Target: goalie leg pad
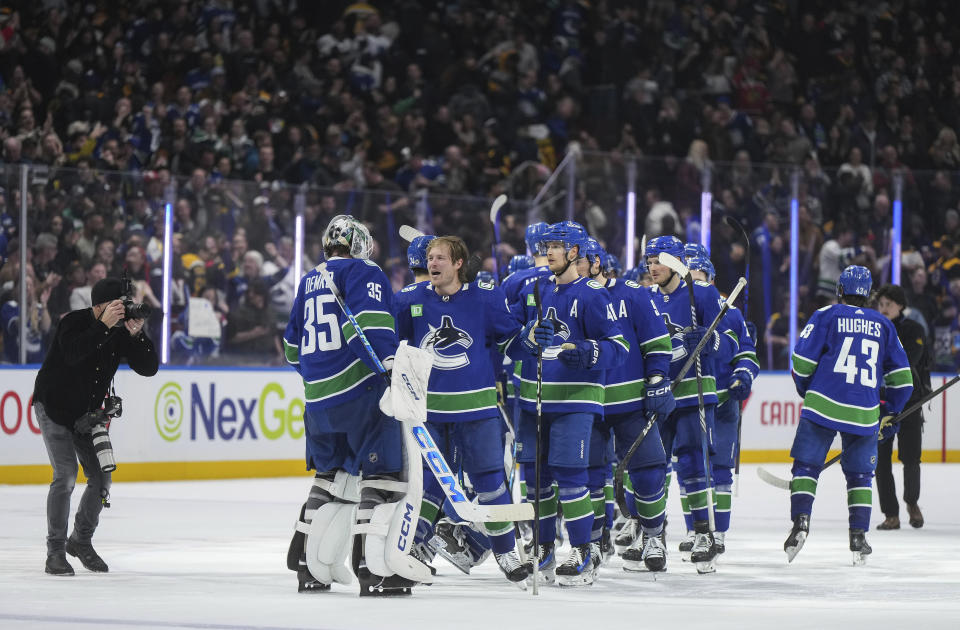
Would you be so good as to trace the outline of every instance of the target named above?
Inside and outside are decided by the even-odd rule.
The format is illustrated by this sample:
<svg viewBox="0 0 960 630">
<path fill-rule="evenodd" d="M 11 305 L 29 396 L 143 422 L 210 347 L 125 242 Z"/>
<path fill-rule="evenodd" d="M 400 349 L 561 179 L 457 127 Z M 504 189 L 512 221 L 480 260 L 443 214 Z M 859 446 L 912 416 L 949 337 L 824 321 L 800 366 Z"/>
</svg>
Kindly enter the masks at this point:
<svg viewBox="0 0 960 630">
<path fill-rule="evenodd" d="M 361 482 L 362 502 L 357 514 L 357 524 L 353 531 L 364 536 L 364 557 L 367 567 L 372 574 L 386 577 L 395 574 L 416 582 L 429 582 L 431 578 L 430 568 L 409 554 L 414 542 L 421 501 L 420 492 L 406 493 L 412 484 L 385 479 L 374 479 Z M 398 496 L 399 500 L 386 502 L 387 495 Z"/>
<path fill-rule="evenodd" d="M 310 572 L 318 581 L 328 584 L 335 582 L 346 585 L 352 583 L 352 575 L 345 563 L 351 544 L 351 530 L 355 517 L 356 505 L 351 503 L 330 502 L 317 509 L 307 532 L 306 549 L 307 565 Z"/>
</svg>

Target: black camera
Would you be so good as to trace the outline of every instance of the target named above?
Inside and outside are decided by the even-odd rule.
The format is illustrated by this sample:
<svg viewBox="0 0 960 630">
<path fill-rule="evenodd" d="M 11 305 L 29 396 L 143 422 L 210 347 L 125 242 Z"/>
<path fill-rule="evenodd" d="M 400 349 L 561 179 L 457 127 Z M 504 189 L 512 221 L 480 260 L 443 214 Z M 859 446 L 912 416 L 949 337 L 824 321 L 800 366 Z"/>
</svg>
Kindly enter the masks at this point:
<svg viewBox="0 0 960 630">
<path fill-rule="evenodd" d="M 151 308 L 148 304 L 136 303 L 133 300 L 134 291 L 132 282 L 127 276 L 125 270 L 121 277 L 121 290 L 123 297 L 120 299 L 124 306 L 124 320 L 139 319 L 147 319 L 151 313 Z"/>
<path fill-rule="evenodd" d="M 103 410 L 103 413 L 110 418 L 119 418 L 122 414 L 122 398 L 116 395 L 112 395 L 105 398 Z"/>
</svg>

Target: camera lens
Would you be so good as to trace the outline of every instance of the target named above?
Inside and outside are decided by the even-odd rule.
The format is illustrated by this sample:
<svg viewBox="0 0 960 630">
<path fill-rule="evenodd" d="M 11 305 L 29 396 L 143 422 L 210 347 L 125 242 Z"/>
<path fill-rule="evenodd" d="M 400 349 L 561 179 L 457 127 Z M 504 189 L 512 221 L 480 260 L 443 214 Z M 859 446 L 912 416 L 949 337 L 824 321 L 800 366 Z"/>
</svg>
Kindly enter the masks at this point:
<svg viewBox="0 0 960 630">
<path fill-rule="evenodd" d="M 102 472 L 112 472 L 117 468 L 112 449 L 112 445 L 109 438 L 107 426 L 103 424 L 99 424 L 94 426 L 91 432 L 93 444 Z"/>
</svg>

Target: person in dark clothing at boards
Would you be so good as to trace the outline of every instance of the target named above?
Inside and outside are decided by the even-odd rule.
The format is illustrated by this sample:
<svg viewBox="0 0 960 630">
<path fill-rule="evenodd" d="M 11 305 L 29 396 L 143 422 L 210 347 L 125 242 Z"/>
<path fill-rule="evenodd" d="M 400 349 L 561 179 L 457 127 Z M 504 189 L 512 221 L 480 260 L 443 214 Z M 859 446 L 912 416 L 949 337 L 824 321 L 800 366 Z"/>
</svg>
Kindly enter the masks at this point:
<svg viewBox="0 0 960 630">
<path fill-rule="evenodd" d="M 900 286 L 887 284 L 881 287 L 876 294 L 876 308 L 893 323 L 906 354 L 913 374 L 914 390 L 906 406 L 912 405 L 931 391 L 930 372 L 931 358 L 922 326 L 915 321 L 903 316 L 906 300 L 905 292 Z M 903 499 L 906 505 L 910 525 L 916 528 L 922 527 L 924 520 L 918 504 L 920 492 L 920 471 L 923 416 L 921 409 L 897 424 L 898 459 L 903 463 L 904 487 Z M 886 519 L 877 526 L 878 530 L 900 529 L 899 508 L 892 468 L 893 435 L 882 436 L 877 456 L 876 482 L 881 509 Z"/>
<path fill-rule="evenodd" d="M 154 345 L 143 330 L 144 319 L 125 319 L 123 282 L 115 277 L 97 281 L 91 293 L 94 306 L 70 312 L 60 320 L 53 341 L 35 381 L 33 407 L 53 471 L 53 479 L 47 495 L 47 556 L 45 572 L 54 575 L 74 575 L 74 570 L 66 559 L 66 553 L 79 558 L 84 567 L 93 572 L 108 572 L 108 567 L 94 549 L 91 542 L 103 507 L 108 504 L 111 474 L 102 470 L 89 427 L 89 412 L 100 410 L 98 417 L 107 418 L 102 409 L 118 365 L 124 361 L 138 374 L 150 377 L 158 371 L 159 361 Z M 67 537 L 71 495 L 76 482 L 78 459 L 88 481 L 77 511 L 72 534 Z"/>
</svg>

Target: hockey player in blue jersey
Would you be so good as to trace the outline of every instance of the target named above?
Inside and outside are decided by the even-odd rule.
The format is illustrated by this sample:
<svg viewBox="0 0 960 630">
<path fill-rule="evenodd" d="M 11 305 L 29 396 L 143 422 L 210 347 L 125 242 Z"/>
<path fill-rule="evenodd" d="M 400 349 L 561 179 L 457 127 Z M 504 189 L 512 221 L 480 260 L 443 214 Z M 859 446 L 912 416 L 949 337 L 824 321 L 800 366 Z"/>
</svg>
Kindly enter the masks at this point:
<svg viewBox="0 0 960 630">
<path fill-rule="evenodd" d="M 544 581 L 553 581 L 554 574 L 561 585 L 573 586 L 591 584 L 596 577 L 590 542 L 594 514 L 587 488 L 590 439 L 594 421 L 602 411 L 604 370 L 620 365 L 626 358 L 628 349 L 609 298 L 602 286 L 579 275 L 576 263 L 588 234 L 575 222 L 566 221 L 550 226 L 541 237 L 541 252 L 545 253 L 553 276 L 550 280 L 540 280 L 523 288 L 515 305 L 521 321 L 527 322 L 523 330 L 507 347 L 510 357 L 522 361 L 519 436 L 521 446 L 519 459 L 525 467 L 529 500 L 535 500 L 535 463 L 537 427 L 537 355 L 542 350 L 542 424 L 539 540 L 541 545 L 534 554 Z M 554 557 L 555 521 L 553 507 L 558 499 L 551 488 L 553 480 L 557 481 L 559 498 L 571 547 L 571 554 L 557 567 Z M 543 318 L 538 317 L 537 294 L 541 300 Z"/>
<path fill-rule="evenodd" d="M 791 516 L 794 525 L 783 547 L 791 563 L 803 546 L 809 532 L 810 518 L 819 475 L 830 446 L 838 431 L 841 438 L 841 466 L 846 477 L 849 518 L 849 546 L 855 565 L 862 565 L 872 550 L 864 536 L 869 527 L 872 499 L 872 479 L 875 472 L 878 438 L 896 429 L 886 423 L 904 407 L 914 389 L 908 360 L 893 325 L 886 317 L 865 306 L 872 284 L 871 273 L 863 266 L 849 266 L 841 274 L 837 283 L 838 304 L 826 306 L 816 311 L 800 334 L 792 356 L 792 374 L 798 394 L 803 398 L 803 407 L 792 447 Z"/>
<path fill-rule="evenodd" d="M 525 242 L 534 255 L 534 264 L 524 269 L 519 269 L 513 272 L 500 284 L 511 306 L 517 301 L 521 288 L 541 277 L 549 277 L 551 273 L 548 267 L 546 256 L 540 253 L 537 248 L 537 244 L 544 231 L 549 227 L 547 223 L 539 222 L 528 226 L 525 231 Z"/>
<path fill-rule="evenodd" d="M 468 475 L 480 503 L 486 505 L 511 503 L 504 472 L 503 422 L 499 414 L 490 348 L 507 344 L 519 333 L 521 323 L 510 313 L 504 293 L 493 284 L 481 281 L 467 282 L 464 266 L 468 257 L 467 247 L 460 238 L 444 236 L 430 242 L 427 249 L 427 266 L 431 281 L 408 286 L 402 292 L 406 306 L 396 312 L 398 337 L 435 354 L 427 398 L 427 428 L 452 465 L 460 467 Z M 485 523 L 496 561 L 509 581 L 523 584 L 529 568 L 521 562 L 516 549 L 513 523 Z M 424 475 L 424 495 L 415 539 L 416 545 L 423 545 L 432 537 L 434 524 L 444 501 L 444 492 L 433 475 Z"/>
<path fill-rule="evenodd" d="M 629 345 L 629 356 L 624 363 L 606 371 L 603 419 L 595 424 L 594 437 L 613 434 L 617 459 L 621 460 L 648 423 L 647 414 L 667 415 L 676 407 L 668 376 L 672 350 L 671 341 L 666 326 L 649 293 L 633 281 L 603 276 L 604 253 L 598 244 L 587 244 L 585 255 L 586 263 L 580 268 L 607 289 L 623 334 Z M 644 568 L 651 571 L 666 571 L 666 552 L 661 538 L 666 508 L 665 483 L 667 457 L 655 422 L 629 462 L 628 474 L 632 496 L 626 500 L 630 519 L 624 527 L 632 537 L 624 541 L 626 548 L 622 554 L 625 570 L 634 571 Z M 591 490 L 598 480 L 591 479 Z"/>
<path fill-rule="evenodd" d="M 389 370 L 398 342 L 395 330 L 389 281 L 381 269 L 369 259 L 373 241 L 364 225 L 350 216 L 342 215 L 332 218 L 321 239 L 327 261 L 303 275 L 284 337 L 285 358 L 303 377 L 306 406 L 304 417 L 307 468 L 317 471 L 288 554 L 288 567 L 297 571 L 300 592 L 329 590 L 332 582 L 348 584 L 351 578 L 344 562 L 352 551 L 352 567 L 361 584 L 361 595 L 408 594 L 415 581 L 399 574 L 403 567 L 391 567 L 380 543 L 380 557 L 372 557 L 374 532 L 355 536 L 352 550 L 349 543 L 353 527 L 363 527 L 374 511 L 392 508 L 403 494 L 401 476 L 404 463 L 400 423 L 382 413 L 378 404 L 386 386 L 328 285 L 330 278 L 355 316 L 378 357 Z"/>
<path fill-rule="evenodd" d="M 711 458 L 711 467 L 715 486 L 714 503 L 716 528 L 715 543 L 718 555 L 725 552 L 725 535 L 729 528 L 731 518 L 733 471 L 739 446 L 738 425 L 740 413 L 740 402 L 749 397 L 753 383 L 759 372 L 754 340 L 749 333 L 741 311 L 732 306 L 725 316 L 725 326 L 732 330 L 737 337 L 738 349 L 736 356 L 718 355 L 716 362 L 717 393 L 718 401 L 715 420 L 714 454 Z M 713 283 L 716 273 L 712 262 L 703 256 L 702 245 L 687 243 L 685 252 L 688 267 L 694 280 Z M 681 501 L 689 537 L 681 544 L 681 553 L 689 553 L 692 549 L 694 535 L 687 497 L 682 492 Z M 695 255 L 689 256 L 692 249 Z"/>
<path fill-rule="evenodd" d="M 714 535 L 709 526 L 709 499 L 714 489 L 708 484 L 709 472 L 705 470 L 699 409 L 697 377 L 692 369 L 675 388 L 676 409 L 659 425 L 667 456 L 677 456 L 676 469 L 678 480 L 686 492 L 691 509 L 695 535 L 691 558 L 700 573 L 714 572 L 715 545 Z M 684 281 L 670 268 L 660 263 L 659 255 L 665 252 L 683 261 L 684 245 L 675 236 L 661 236 L 647 241 L 646 258 L 654 285 L 650 290 L 672 338 L 673 354 L 670 366 L 670 380 L 675 380 L 684 362 L 704 336 L 707 326 L 719 315 L 722 299 L 714 287 L 704 282 L 695 282 L 693 289 L 697 324 L 693 327 L 689 290 Z M 706 425 L 708 450 L 713 451 L 714 415 L 717 402 L 715 357 L 737 354 L 737 342 L 732 330 L 721 323 L 705 344 L 700 354 L 704 420 Z"/>
</svg>

